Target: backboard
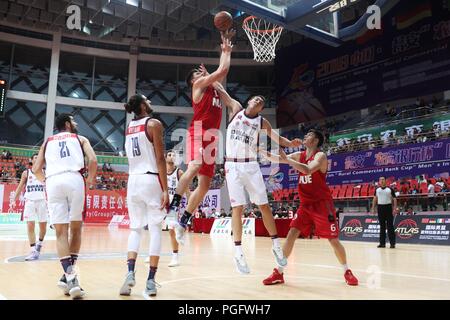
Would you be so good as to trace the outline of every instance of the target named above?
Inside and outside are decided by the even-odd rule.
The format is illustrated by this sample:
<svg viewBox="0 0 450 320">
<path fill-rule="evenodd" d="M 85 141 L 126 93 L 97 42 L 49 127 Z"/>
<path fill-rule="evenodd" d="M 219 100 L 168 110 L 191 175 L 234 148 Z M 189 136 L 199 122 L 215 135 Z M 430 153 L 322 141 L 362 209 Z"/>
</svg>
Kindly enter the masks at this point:
<svg viewBox="0 0 450 320">
<path fill-rule="evenodd" d="M 296 32 L 330 45 L 337 46 L 359 33 L 366 28 L 366 22 L 369 15 L 365 10 L 371 5 L 376 5 L 382 9 L 388 9 L 401 0 L 225 0 L 224 3 L 233 8 L 249 14 L 254 15 L 282 26 L 286 29 Z M 350 16 L 351 23 L 348 22 Z"/>
</svg>

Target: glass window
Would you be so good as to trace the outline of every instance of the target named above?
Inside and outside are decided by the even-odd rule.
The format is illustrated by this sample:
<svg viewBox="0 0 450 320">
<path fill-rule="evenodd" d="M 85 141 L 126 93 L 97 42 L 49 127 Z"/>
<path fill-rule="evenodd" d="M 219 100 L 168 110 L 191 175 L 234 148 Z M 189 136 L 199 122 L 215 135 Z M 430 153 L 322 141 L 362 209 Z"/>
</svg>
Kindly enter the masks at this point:
<svg viewBox="0 0 450 320">
<path fill-rule="evenodd" d="M 137 92 L 146 95 L 153 105 L 170 106 L 177 106 L 177 64 L 172 64 L 145 62 L 139 61 L 137 68 L 137 79 L 136 88 Z"/>
<path fill-rule="evenodd" d="M 12 44 L 4 42 L 0 42 L 0 78 L 9 82 L 10 65 Z"/>
<path fill-rule="evenodd" d="M 46 109 L 46 104 L 42 103 L 27 101 L 23 101 L 11 99 L 7 99 L 6 102 L 5 113 L 5 117 L 0 119 L 0 134 L 2 143 L 9 144 L 16 144 L 37 146 L 42 144 L 44 136 Z"/>
<path fill-rule="evenodd" d="M 91 99 L 93 63 L 94 57 L 85 55 L 65 52 L 61 52 L 60 57 L 57 91 L 57 95 L 67 97 L 83 99 Z"/>
<path fill-rule="evenodd" d="M 61 113 L 71 113 L 78 125 L 78 133 L 88 138 L 95 151 L 110 152 L 115 152 L 117 147 L 120 152 L 124 147 L 125 115 L 125 111 L 113 110 L 105 110 L 93 108 L 81 107 L 76 107 L 61 105 L 57 105 L 55 117 Z"/>
<path fill-rule="evenodd" d="M 10 83 L 10 89 L 19 91 L 43 94 L 48 94 L 49 76 L 51 54 L 51 50 L 47 49 L 20 45 L 15 45 L 13 61 L 12 76 Z"/>
<path fill-rule="evenodd" d="M 96 57 L 95 64 L 95 74 L 93 100 L 97 100 L 119 102 L 126 102 L 128 86 L 127 82 L 128 78 L 128 60 L 123 60 L 102 58 Z"/>
</svg>

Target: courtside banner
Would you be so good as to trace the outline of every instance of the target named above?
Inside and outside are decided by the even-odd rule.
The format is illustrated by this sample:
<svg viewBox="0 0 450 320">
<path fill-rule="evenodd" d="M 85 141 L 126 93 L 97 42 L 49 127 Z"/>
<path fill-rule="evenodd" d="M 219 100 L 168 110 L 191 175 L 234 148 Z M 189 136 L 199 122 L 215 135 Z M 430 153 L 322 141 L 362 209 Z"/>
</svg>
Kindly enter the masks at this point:
<svg viewBox="0 0 450 320">
<path fill-rule="evenodd" d="M 242 230 L 242 234 L 244 235 L 248 235 L 255 236 L 255 218 L 243 218 L 242 221 L 242 226 L 243 224 Z"/>
<path fill-rule="evenodd" d="M 85 206 L 86 212 L 85 223 L 109 223 L 115 215 L 124 215 L 127 213 L 126 192 L 125 190 L 115 191 L 89 190 L 86 195 Z"/>
<path fill-rule="evenodd" d="M 231 230 L 232 232 L 231 226 L 232 222 L 231 218 L 224 218 L 222 219 L 215 219 L 214 223 L 211 229 L 210 235 L 231 235 Z"/>
<path fill-rule="evenodd" d="M 426 244 L 439 245 L 450 245 L 450 214 L 440 215 L 426 215 L 404 216 L 396 216 L 394 223 L 396 234 L 396 239 L 398 243 Z"/>
<path fill-rule="evenodd" d="M 340 235 L 340 240 L 359 241 L 366 241 L 375 242 L 379 240 L 379 222 L 377 216 L 373 215 L 363 215 L 359 216 L 349 215 L 345 215 L 341 224 Z"/>
<path fill-rule="evenodd" d="M 2 187 L 3 187 L 3 191 L 2 212 L 5 213 L 10 213 L 14 212 L 18 213 L 22 213 L 24 208 L 25 201 L 23 192 L 21 193 L 14 209 L 12 207 L 15 195 L 15 191 L 18 185 L 19 184 L 3 184 Z"/>
</svg>

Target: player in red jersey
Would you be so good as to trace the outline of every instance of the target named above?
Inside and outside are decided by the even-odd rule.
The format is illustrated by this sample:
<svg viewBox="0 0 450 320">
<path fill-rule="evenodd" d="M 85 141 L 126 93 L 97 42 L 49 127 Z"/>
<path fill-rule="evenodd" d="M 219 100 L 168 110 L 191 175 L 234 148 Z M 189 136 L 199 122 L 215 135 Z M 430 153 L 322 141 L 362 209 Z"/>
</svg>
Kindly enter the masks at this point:
<svg viewBox="0 0 450 320">
<path fill-rule="evenodd" d="M 219 131 L 222 115 L 222 106 L 218 92 L 214 87 L 214 83 L 223 81 L 229 70 L 231 58 L 231 53 L 233 46 L 230 40 L 234 34 L 234 31 L 228 31 L 222 34 L 222 39 L 220 64 L 217 70 L 210 75 L 203 66 L 197 69 L 190 70 L 186 80 L 189 87 L 192 88 L 192 104 L 194 111 L 194 115 L 188 131 L 187 146 L 187 159 L 188 167 L 186 171 L 180 179 L 175 193 L 169 208 L 169 212 L 166 220 L 169 225 L 174 225 L 176 233 L 177 243 L 184 244 L 184 233 L 189 219 L 208 191 L 214 173 Z M 177 212 L 182 196 L 187 190 L 189 185 L 195 176 L 198 176 L 198 187 L 192 192 L 185 211 L 177 224 L 176 220 Z"/>
<path fill-rule="evenodd" d="M 289 257 L 292 252 L 295 241 L 300 235 L 303 237 L 310 237 L 313 225 L 315 229 L 314 233 L 319 237 L 328 239 L 335 252 L 337 258 L 344 270 L 344 277 L 347 284 L 354 286 L 358 285 L 358 280 L 347 266 L 346 251 L 338 239 L 339 231 L 339 227 L 336 218 L 336 214 L 331 193 L 326 183 L 326 175 L 328 167 L 328 163 L 326 155 L 319 149 L 323 143 L 324 137 L 322 133 L 316 130 L 310 130 L 303 140 L 303 144 L 306 148 L 306 151 L 294 153 L 288 156 L 281 149 L 279 156 L 263 151 L 260 152 L 271 161 L 288 164 L 299 171 L 299 190 L 300 206 L 290 225 L 290 229 L 283 247 L 284 256 Z M 274 269 L 273 273 L 262 282 L 266 285 L 270 285 L 280 283 L 284 283 L 283 272 L 283 268 L 279 267 Z"/>
</svg>

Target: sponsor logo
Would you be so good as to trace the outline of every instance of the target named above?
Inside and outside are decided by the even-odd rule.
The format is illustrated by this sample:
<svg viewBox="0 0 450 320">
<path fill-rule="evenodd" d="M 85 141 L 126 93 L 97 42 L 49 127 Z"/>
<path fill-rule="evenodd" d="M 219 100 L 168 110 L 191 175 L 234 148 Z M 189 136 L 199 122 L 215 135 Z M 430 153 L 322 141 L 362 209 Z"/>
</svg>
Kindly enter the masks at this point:
<svg viewBox="0 0 450 320">
<path fill-rule="evenodd" d="M 342 229 L 341 232 L 347 237 L 354 237 L 363 232 L 363 228 L 361 222 L 357 219 L 353 219 L 349 221 L 348 221 Z"/>
<path fill-rule="evenodd" d="M 399 223 L 395 231 L 396 232 L 398 237 L 402 239 L 409 239 L 413 237 L 415 235 L 419 234 L 419 229 L 416 222 L 414 220 L 410 219 L 405 219 Z"/>
</svg>

